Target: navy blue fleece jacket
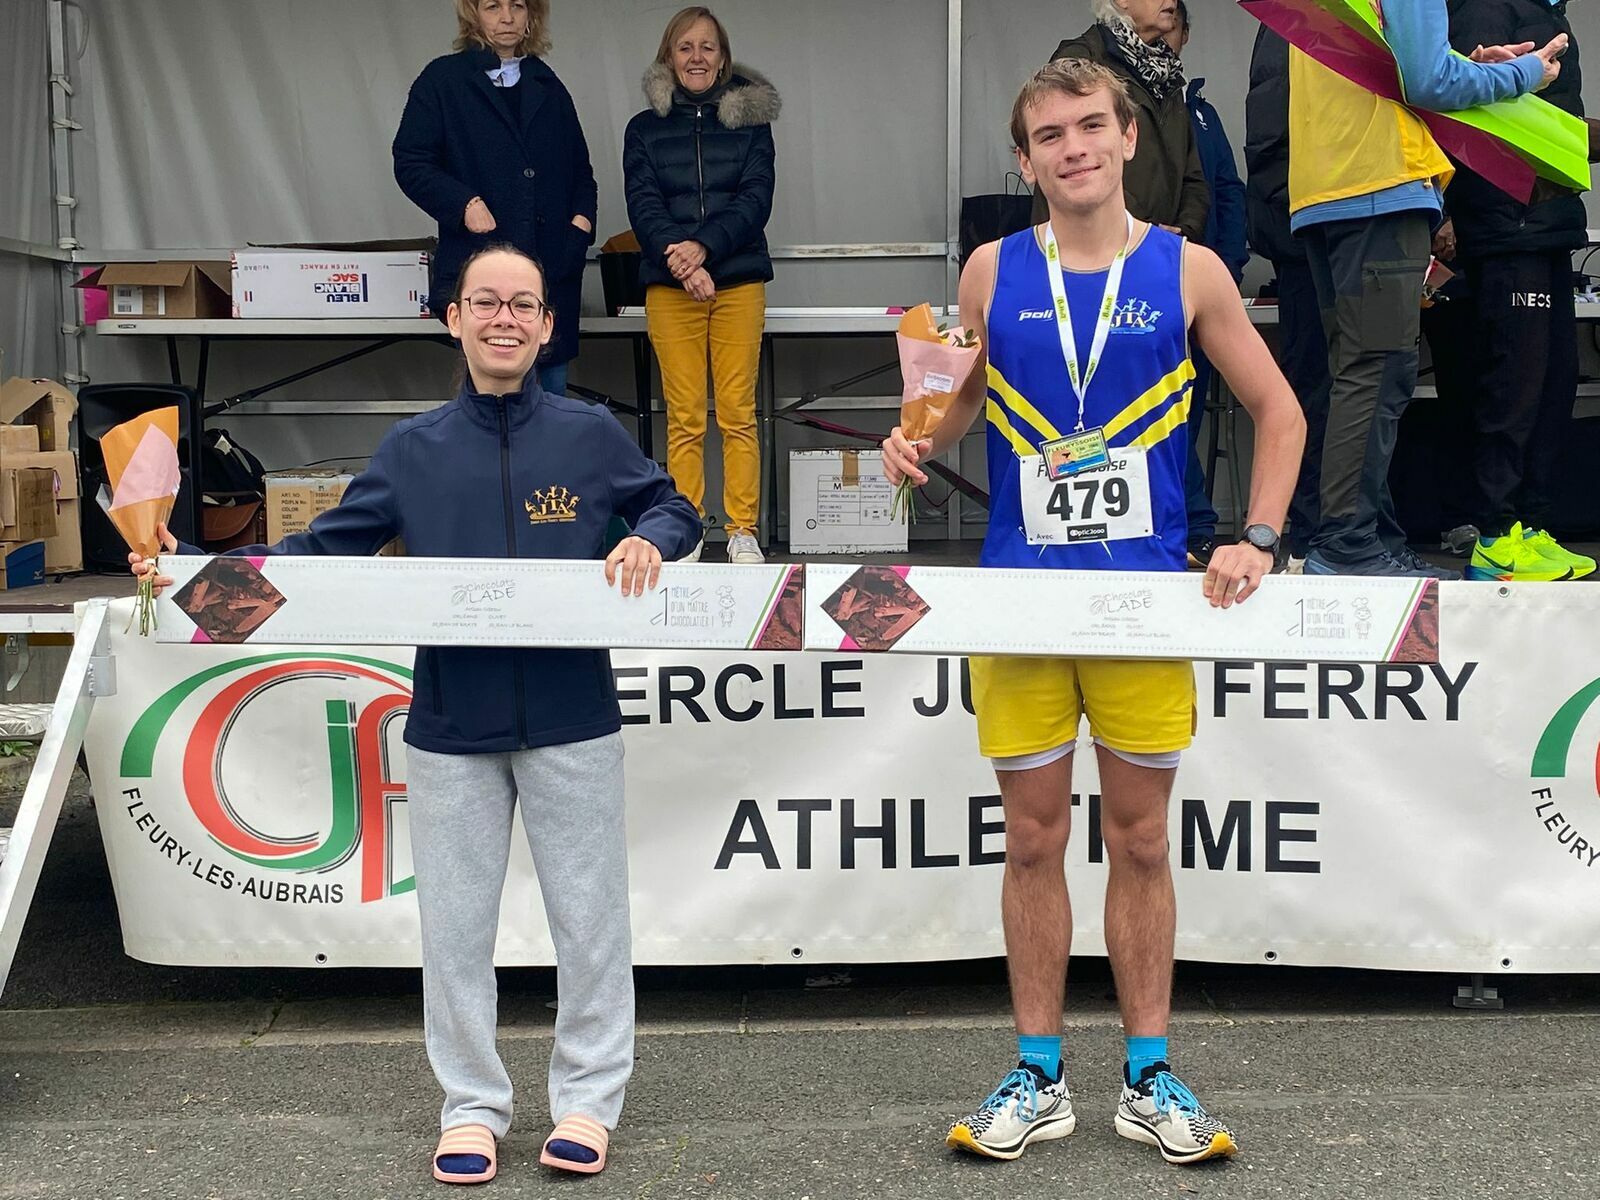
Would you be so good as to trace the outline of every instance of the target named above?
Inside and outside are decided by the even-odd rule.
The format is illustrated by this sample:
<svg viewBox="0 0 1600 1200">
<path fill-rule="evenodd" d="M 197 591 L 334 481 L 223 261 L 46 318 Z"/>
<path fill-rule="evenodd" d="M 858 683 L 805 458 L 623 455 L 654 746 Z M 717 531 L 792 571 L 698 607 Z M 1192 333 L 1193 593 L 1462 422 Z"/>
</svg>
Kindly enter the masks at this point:
<svg viewBox="0 0 1600 1200">
<path fill-rule="evenodd" d="M 521 393 L 493 397 L 466 390 L 448 405 L 395 424 L 379 446 L 368 468 L 350 483 L 338 506 L 318 516 L 307 529 L 268 547 L 246 547 L 231 554 L 371 555 L 398 536 L 411 554 L 425 557 L 595 559 L 603 557 L 608 521 L 616 514 L 672 561 L 691 550 L 702 533 L 698 513 L 659 465 L 647 458 L 608 411 L 584 402 L 543 392 L 531 372 Z M 608 653 L 604 650 L 419 647 L 405 741 L 437 753 L 499 752 L 592 739 L 621 729 L 621 720 Z M 542 503 L 554 492 L 562 498 L 554 506 Z"/>
</svg>

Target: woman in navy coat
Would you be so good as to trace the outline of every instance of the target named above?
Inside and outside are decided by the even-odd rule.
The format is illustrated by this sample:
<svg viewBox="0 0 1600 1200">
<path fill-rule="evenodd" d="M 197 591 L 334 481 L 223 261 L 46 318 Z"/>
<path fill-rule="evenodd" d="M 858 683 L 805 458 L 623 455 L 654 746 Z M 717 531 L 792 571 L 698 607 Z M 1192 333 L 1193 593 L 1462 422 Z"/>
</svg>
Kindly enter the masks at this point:
<svg viewBox="0 0 1600 1200">
<path fill-rule="evenodd" d="M 454 53 L 431 61 L 413 84 L 393 146 L 394 176 L 404 194 L 438 222 L 438 245 L 431 287 L 432 309 L 441 319 L 462 264 L 474 251 L 490 243 L 510 243 L 543 263 L 556 324 L 554 334 L 538 366 L 543 390 L 564 394 L 568 362 L 577 354 L 582 275 L 587 251 L 594 239 L 597 193 L 586 141 L 570 94 L 541 56 L 549 52 L 549 0 L 454 0 L 459 31 Z"/>
</svg>

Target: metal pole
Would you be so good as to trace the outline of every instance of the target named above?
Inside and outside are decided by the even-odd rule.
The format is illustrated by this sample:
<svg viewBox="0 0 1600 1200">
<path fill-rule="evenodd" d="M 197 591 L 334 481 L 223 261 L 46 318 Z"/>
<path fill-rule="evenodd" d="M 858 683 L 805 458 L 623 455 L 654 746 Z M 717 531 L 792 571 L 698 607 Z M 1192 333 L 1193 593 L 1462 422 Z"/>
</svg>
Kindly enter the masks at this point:
<svg viewBox="0 0 1600 1200">
<path fill-rule="evenodd" d="M 962 188 L 962 0 L 948 0 L 947 65 L 947 113 L 946 277 L 945 304 L 947 310 L 957 302 L 959 278 L 959 216 Z"/>
<path fill-rule="evenodd" d="M 70 135 L 82 127 L 70 117 L 70 98 L 72 94 L 67 47 L 65 6 L 62 0 L 48 0 L 48 18 L 52 204 L 57 250 L 70 253 L 78 248 L 74 215 L 77 200 L 73 188 L 73 173 Z M 83 369 L 81 337 L 82 328 L 78 312 L 78 293 L 73 287 L 77 271 L 70 261 L 58 266 L 58 316 L 60 373 L 62 380 L 71 386 L 88 381 Z"/>
<path fill-rule="evenodd" d="M 960 238 L 959 226 L 962 189 L 962 45 L 963 17 L 962 0 L 948 0 L 948 32 L 947 131 L 946 263 L 945 304 L 947 313 L 958 301 Z M 947 536 L 952 540 L 960 540 L 962 527 L 962 496 L 952 490 L 947 507 Z M 961 468 L 961 450 L 959 444 L 953 452 L 957 472 Z"/>
<path fill-rule="evenodd" d="M 51 839 L 84 738 L 95 698 L 115 692 L 115 675 L 109 648 L 106 599 L 97 599 L 85 605 L 64 676 L 0 866 L 0 992 L 5 986 Z"/>
</svg>

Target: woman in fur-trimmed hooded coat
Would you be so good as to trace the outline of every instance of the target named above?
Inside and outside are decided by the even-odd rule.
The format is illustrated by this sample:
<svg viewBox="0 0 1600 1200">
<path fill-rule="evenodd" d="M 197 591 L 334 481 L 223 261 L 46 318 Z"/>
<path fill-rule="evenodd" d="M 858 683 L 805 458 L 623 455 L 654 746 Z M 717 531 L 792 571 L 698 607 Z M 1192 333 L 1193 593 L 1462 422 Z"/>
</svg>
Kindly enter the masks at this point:
<svg viewBox="0 0 1600 1200">
<path fill-rule="evenodd" d="M 777 91 L 761 74 L 733 63 L 725 28 L 707 9 L 686 8 L 670 21 L 643 85 L 649 107 L 629 121 L 624 140 L 623 169 L 629 216 L 643 254 L 641 277 L 647 288 L 648 329 L 661 369 L 668 421 L 668 467 L 678 486 L 706 518 L 703 440 L 707 424 L 706 366 L 709 353 L 723 446 L 725 523 L 730 562 L 759 563 L 760 454 L 755 413 L 756 384 L 765 311 L 765 285 L 774 276 L 764 230 L 772 210 L 775 159 L 771 125 L 781 107 Z"/>
</svg>

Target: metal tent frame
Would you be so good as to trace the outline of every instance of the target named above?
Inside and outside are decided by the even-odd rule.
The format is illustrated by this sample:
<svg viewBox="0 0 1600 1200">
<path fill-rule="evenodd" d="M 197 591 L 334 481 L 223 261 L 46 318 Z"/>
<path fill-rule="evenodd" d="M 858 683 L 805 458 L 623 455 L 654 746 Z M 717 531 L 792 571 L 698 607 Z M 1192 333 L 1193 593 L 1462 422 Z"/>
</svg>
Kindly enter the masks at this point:
<svg viewBox="0 0 1600 1200">
<path fill-rule="evenodd" d="M 79 318 L 78 294 L 73 287 L 81 267 L 113 261 L 148 261 L 169 258 L 228 258 L 234 248 L 174 248 L 170 249 L 85 247 L 78 238 L 75 215 L 78 204 L 74 189 L 73 135 L 84 128 L 70 115 L 73 92 L 67 46 L 66 0 L 47 0 L 51 149 L 50 164 L 55 244 L 28 242 L 0 236 L 0 252 L 57 264 L 58 364 L 54 376 L 73 386 L 87 381 L 82 342 L 86 329 Z M 859 243 L 786 245 L 773 247 L 773 258 L 793 260 L 830 261 L 870 258 L 907 261 L 945 261 L 944 306 L 955 304 L 959 274 L 959 214 L 961 199 L 961 148 L 963 0 L 946 0 L 947 41 L 945 241 L 939 242 Z"/>
</svg>

